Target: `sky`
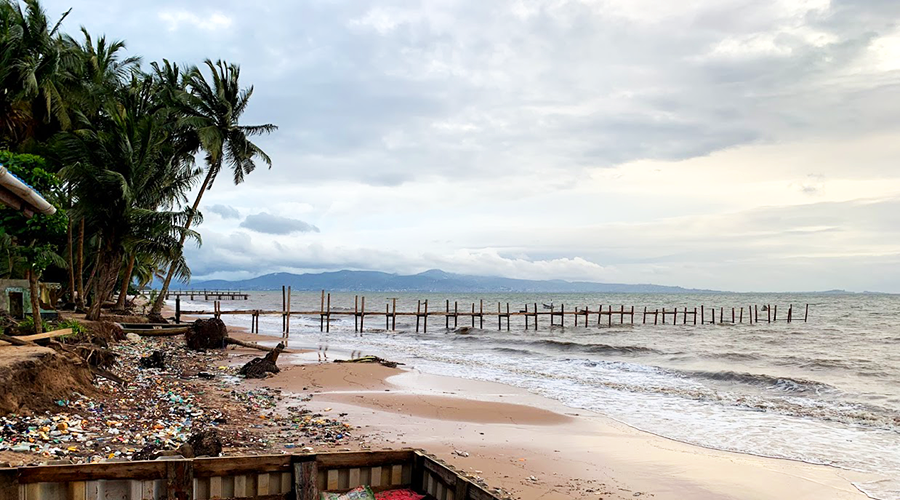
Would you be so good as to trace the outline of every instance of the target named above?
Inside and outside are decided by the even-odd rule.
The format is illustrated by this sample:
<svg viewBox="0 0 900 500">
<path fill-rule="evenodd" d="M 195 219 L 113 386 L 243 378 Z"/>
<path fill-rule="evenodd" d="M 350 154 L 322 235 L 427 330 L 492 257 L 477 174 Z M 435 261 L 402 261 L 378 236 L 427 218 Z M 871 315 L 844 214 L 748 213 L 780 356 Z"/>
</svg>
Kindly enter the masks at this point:
<svg viewBox="0 0 900 500">
<path fill-rule="evenodd" d="M 185 250 L 195 278 L 243 279 L 271 272 L 317 272 L 344 269 L 373 270 L 409 274 L 436 268 L 451 272 L 519 278 L 657 284 L 739 291 L 800 291 L 837 289 L 900 292 L 900 2 L 893 0 L 532 0 L 461 0 L 411 1 L 309 0 L 303 2 L 44 0 L 51 19 L 73 6 L 63 30 L 75 35 L 82 24 L 93 34 L 126 40 L 129 54 L 142 55 L 145 65 L 164 58 L 187 65 L 217 58 L 240 64 L 243 84 L 255 87 L 244 124 L 276 123 L 278 131 L 256 141 L 274 160 L 270 171 L 262 164 L 238 187 L 223 173 L 203 198 L 202 246 Z"/>
</svg>

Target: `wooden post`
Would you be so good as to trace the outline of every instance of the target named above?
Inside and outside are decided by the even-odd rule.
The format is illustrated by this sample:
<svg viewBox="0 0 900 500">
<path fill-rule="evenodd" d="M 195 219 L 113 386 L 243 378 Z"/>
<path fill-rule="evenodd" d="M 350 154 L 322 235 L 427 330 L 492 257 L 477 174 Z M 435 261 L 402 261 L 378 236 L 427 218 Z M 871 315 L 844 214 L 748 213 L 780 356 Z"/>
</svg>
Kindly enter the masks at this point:
<svg viewBox="0 0 900 500">
<path fill-rule="evenodd" d="M 664 308 L 662 308 L 662 324 L 666 324 L 666 309 Z"/>
<path fill-rule="evenodd" d="M 722 307 L 720 307 L 720 313 L 719 320 L 720 324 L 724 324 L 724 312 L 723 314 L 724 308 Z"/>
<path fill-rule="evenodd" d="M 291 303 L 292 293 L 291 286 L 288 286 L 287 293 L 287 312 L 286 329 L 286 333 L 285 337 L 288 338 L 290 331 L 291 307 Z"/>
<path fill-rule="evenodd" d="M 743 321 L 743 315 L 744 309 L 743 305 L 740 309 L 740 316 L 739 321 L 742 325 Z"/>
<path fill-rule="evenodd" d="M 428 301 L 427 298 L 424 302 L 424 308 L 423 329 L 423 333 L 427 333 L 427 329 L 428 309 Z"/>
<path fill-rule="evenodd" d="M 773 316 L 773 322 L 777 322 L 777 303 L 774 307 Z"/>
<path fill-rule="evenodd" d="M 602 318 L 602 304 L 600 304 L 598 310 L 598 320 L 597 324 L 598 328 L 601 324 Z"/>
<path fill-rule="evenodd" d="M 529 328 L 529 324 L 528 307 L 527 302 L 525 305 L 525 330 L 527 331 Z"/>
<path fill-rule="evenodd" d="M 714 307 L 712 308 L 711 309 L 712 316 L 711 320 L 711 324 L 715 325 L 716 324 L 715 317 L 715 311 Z"/>
<path fill-rule="evenodd" d="M 693 324 L 696 325 L 697 323 L 697 309 L 698 308 L 694 307 L 693 314 Z"/>
<path fill-rule="evenodd" d="M 506 308 L 507 330 L 509 333 L 510 329 L 510 317 L 511 319 L 510 312 L 509 304 L 507 301 Z"/>
<path fill-rule="evenodd" d="M 809 304 L 807 303 L 806 305 L 804 317 L 804 322 L 807 322 L 808 318 Z"/>
<path fill-rule="evenodd" d="M 560 311 L 560 315 L 561 321 L 560 326 L 565 329 L 565 319 L 564 304 L 561 304 Z"/>
<path fill-rule="evenodd" d="M 732 307 L 732 324 L 736 323 L 735 322 L 735 309 L 736 308 Z"/>
<path fill-rule="evenodd" d="M 687 323 L 687 315 L 688 313 L 687 308 L 686 306 L 683 310 L 683 325 L 686 325 Z"/>
<path fill-rule="evenodd" d="M 646 324 L 647 307 L 645 306 L 644 306 L 642 322 L 642 324 Z"/>
<path fill-rule="evenodd" d="M 759 322 L 758 313 L 758 305 L 754 305 L 754 323 L 758 323 Z"/>
<path fill-rule="evenodd" d="M 502 321 L 501 304 L 502 303 L 498 302 L 498 330 L 499 332 L 502 328 Z"/>
<path fill-rule="evenodd" d="M 419 331 L 420 323 L 421 304 L 421 300 L 417 300 L 416 322 L 416 333 L 420 332 Z"/>
<path fill-rule="evenodd" d="M 386 304 L 386 310 L 385 317 L 386 323 L 385 330 L 390 330 L 390 304 Z"/>
<path fill-rule="evenodd" d="M 631 323 L 633 326 L 634 322 L 634 307 L 632 304 L 631 309 L 630 315 L 631 317 Z"/>
<path fill-rule="evenodd" d="M 660 309 L 656 309 L 654 313 L 654 325 L 657 325 L 659 310 Z"/>
<path fill-rule="evenodd" d="M 362 333 L 364 329 L 365 309 L 365 298 L 364 295 L 361 299 L 361 305 L 360 326 L 360 333 Z"/>
<path fill-rule="evenodd" d="M 767 323 L 771 323 L 771 306 L 767 304 L 766 306 L 767 318 Z"/>
<path fill-rule="evenodd" d="M 320 332 L 324 330 L 324 320 L 325 298 L 325 292 L 323 289 L 321 293 L 320 312 Z"/>
<path fill-rule="evenodd" d="M 551 304 L 550 311 L 551 325 L 550 323 L 551 329 L 554 325 L 555 317 L 554 311 L 555 313 L 555 305 Z"/>
<path fill-rule="evenodd" d="M 397 298 L 392 298 L 392 330 L 396 332 L 396 322 L 397 312 L 396 310 Z"/>
<path fill-rule="evenodd" d="M 285 285 L 282 285 L 282 299 L 283 304 L 282 311 L 282 333 L 286 333 L 286 289 Z"/>
<path fill-rule="evenodd" d="M 578 325 L 578 311 L 576 306 L 575 313 L 575 320 L 574 318 L 575 325 L 574 325 L 577 329 Z"/>
<path fill-rule="evenodd" d="M 450 314 L 449 303 L 449 299 L 446 299 L 446 304 L 445 325 L 445 329 L 449 330 L 449 322 Z"/>
<path fill-rule="evenodd" d="M 480 324 L 479 328 L 482 329 L 484 328 L 483 321 L 484 320 L 483 313 L 483 299 L 480 299 L 479 318 Z"/>
<path fill-rule="evenodd" d="M 534 311 L 535 315 L 534 326 L 535 331 L 539 330 L 538 329 L 538 320 L 539 316 L 538 315 L 538 311 L 537 306 L 535 301 L 534 306 Z"/>
<path fill-rule="evenodd" d="M 330 291 L 327 295 L 326 312 L 326 333 L 330 332 L 330 308 L 331 296 Z"/>
<path fill-rule="evenodd" d="M 612 317 L 613 311 L 611 303 L 608 308 L 608 327 L 610 327 L 611 329 L 612 323 Z"/>
<path fill-rule="evenodd" d="M 193 464 L 191 460 L 171 460 L 166 462 L 166 498 L 170 500 L 189 500 L 193 499 L 194 476 L 193 472 Z"/>
<path fill-rule="evenodd" d="M 624 305 L 620 305 L 620 325 L 624 323 Z"/>
<path fill-rule="evenodd" d="M 475 326 L 475 319 L 476 315 L 475 310 L 475 305 L 473 301 L 472 306 L 471 323 L 471 327 L 474 328 Z"/>
<path fill-rule="evenodd" d="M 700 308 L 701 316 L 701 325 L 705 323 L 705 306 L 703 305 L 702 304 Z"/>
<path fill-rule="evenodd" d="M 790 323 L 791 323 L 792 319 L 792 304 L 790 304 L 789 307 L 787 318 L 787 322 Z"/>
<path fill-rule="evenodd" d="M 458 327 L 458 301 L 454 301 L 454 329 Z"/>
<path fill-rule="evenodd" d="M 180 323 L 181 322 L 180 303 L 180 295 L 178 295 L 177 297 L 176 295 L 175 306 L 175 317 L 176 323 Z"/>
<path fill-rule="evenodd" d="M 358 332 L 358 328 L 359 314 L 358 307 L 359 309 L 359 296 L 357 295 L 355 296 L 354 309 L 354 332 Z"/>
</svg>

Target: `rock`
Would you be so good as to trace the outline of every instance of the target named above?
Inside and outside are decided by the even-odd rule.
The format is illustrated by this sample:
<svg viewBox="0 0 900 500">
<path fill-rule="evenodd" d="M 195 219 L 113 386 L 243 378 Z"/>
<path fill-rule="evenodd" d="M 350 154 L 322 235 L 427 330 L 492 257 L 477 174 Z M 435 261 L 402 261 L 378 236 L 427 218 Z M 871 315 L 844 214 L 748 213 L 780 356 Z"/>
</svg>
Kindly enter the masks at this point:
<svg viewBox="0 0 900 500">
<path fill-rule="evenodd" d="M 131 342 L 140 342 L 142 338 L 138 335 L 134 333 L 129 333 L 127 334 L 126 335 L 126 339 Z"/>
<path fill-rule="evenodd" d="M 193 350 L 216 349 L 221 349 L 225 347 L 227 335 L 227 327 L 220 319 L 212 318 L 210 319 L 199 319 L 194 322 L 185 334 L 185 339 L 188 347 Z"/>
<path fill-rule="evenodd" d="M 149 369 L 151 368 L 166 369 L 165 354 L 163 351 L 155 350 L 149 355 L 141 358 L 139 364 L 142 368 Z"/>
<path fill-rule="evenodd" d="M 262 358 L 255 358 L 248 362 L 240 369 L 239 374 L 243 375 L 247 378 L 264 378 L 268 376 L 268 373 L 277 373 L 281 370 L 276 365 L 277 359 L 279 355 L 285 347 L 285 344 L 282 342 L 277 345 L 275 349 Z"/>
</svg>

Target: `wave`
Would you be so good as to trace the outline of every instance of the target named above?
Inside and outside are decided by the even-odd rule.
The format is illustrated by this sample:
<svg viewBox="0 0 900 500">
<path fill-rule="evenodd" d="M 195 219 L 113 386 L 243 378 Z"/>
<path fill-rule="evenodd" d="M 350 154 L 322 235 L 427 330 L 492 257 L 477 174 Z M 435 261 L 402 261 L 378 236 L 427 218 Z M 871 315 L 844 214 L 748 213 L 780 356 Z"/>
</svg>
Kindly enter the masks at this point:
<svg viewBox="0 0 900 500">
<path fill-rule="evenodd" d="M 601 354 L 605 353 L 620 354 L 636 354 L 659 353 L 660 351 L 648 347 L 629 345 L 614 345 L 594 343 L 586 344 L 574 342 L 545 339 L 529 342 L 527 344 L 538 347 L 544 347 L 565 352 L 572 352 L 572 351 Z"/>
<path fill-rule="evenodd" d="M 809 391 L 816 392 L 824 390 L 832 390 L 836 388 L 826 383 L 799 378 L 781 377 L 771 375 L 729 371 L 709 371 L 696 370 L 692 371 L 681 371 L 680 373 L 691 378 L 699 378 L 717 381 L 741 383 L 743 384 L 777 389 L 788 392 L 802 392 Z"/>
</svg>

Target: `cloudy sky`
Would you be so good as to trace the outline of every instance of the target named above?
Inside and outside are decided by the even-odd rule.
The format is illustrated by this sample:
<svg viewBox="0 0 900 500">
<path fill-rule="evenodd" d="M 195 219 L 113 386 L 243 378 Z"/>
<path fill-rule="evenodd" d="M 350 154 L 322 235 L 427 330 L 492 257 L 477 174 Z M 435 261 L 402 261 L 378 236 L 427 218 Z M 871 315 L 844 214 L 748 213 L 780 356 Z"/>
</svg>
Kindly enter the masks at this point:
<svg viewBox="0 0 900 500">
<path fill-rule="evenodd" d="M 221 58 L 241 64 L 243 82 L 256 86 L 245 123 L 277 123 L 278 132 L 257 142 L 275 160 L 273 169 L 256 171 L 237 187 L 224 174 L 203 198 L 203 247 L 188 249 L 195 278 L 244 278 L 270 272 L 358 269 L 411 273 L 437 268 L 453 272 L 527 278 L 663 284 L 745 291 L 846 289 L 900 292 L 900 2 L 893 0 L 704 0 L 363 1 L 359 0 L 138 2 L 44 0 L 51 17 L 75 7 L 64 26 L 72 34 L 83 24 L 93 33 L 127 40 L 129 52 L 144 56 L 145 63 L 165 58 L 186 64 Z"/>
</svg>

